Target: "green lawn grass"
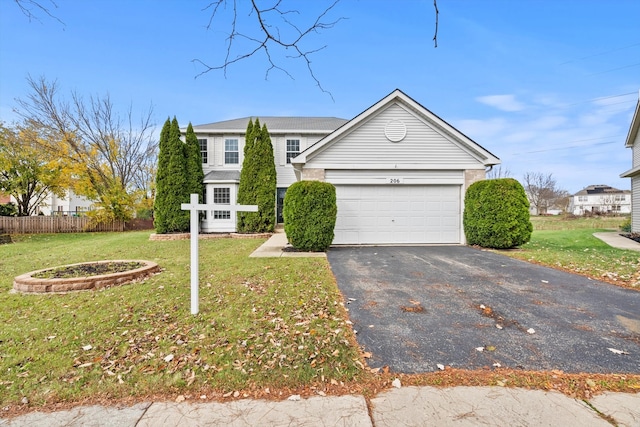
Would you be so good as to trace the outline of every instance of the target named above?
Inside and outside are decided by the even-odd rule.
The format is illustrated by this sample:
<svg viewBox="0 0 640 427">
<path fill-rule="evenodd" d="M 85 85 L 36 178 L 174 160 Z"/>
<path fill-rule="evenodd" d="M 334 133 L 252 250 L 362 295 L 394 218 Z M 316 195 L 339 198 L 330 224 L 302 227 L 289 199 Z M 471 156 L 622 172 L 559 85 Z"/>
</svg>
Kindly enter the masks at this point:
<svg viewBox="0 0 640 427">
<path fill-rule="evenodd" d="M 332 384 L 347 383 L 346 393 L 355 390 L 366 395 L 388 386 L 397 373 L 370 374 L 364 367 L 328 262 L 322 258 L 248 258 L 249 254 L 265 240 L 220 239 L 200 241 L 200 315 L 190 315 L 189 268 L 189 241 L 150 241 L 148 232 L 14 236 L 15 244 L 0 245 L 0 401 L 4 407 L 26 407 L 19 404 L 25 396 L 33 408 L 57 403 L 84 402 L 175 396 L 224 395 L 236 391 L 264 397 L 265 390 L 315 388 L 330 390 Z M 594 229 L 586 221 L 570 223 L 572 229 L 558 231 L 538 230 L 521 250 L 500 252 L 522 259 L 572 271 L 631 287 L 640 287 L 640 252 L 615 250 L 592 236 Z M 67 264 L 107 259 L 144 259 L 157 262 L 164 270 L 146 281 L 103 290 L 54 295 L 26 295 L 11 293 L 13 277 L 30 271 Z M 550 381 L 548 373 L 492 371 L 446 371 L 403 377 L 403 383 L 421 385 L 494 385 L 508 376 L 510 386 L 553 389 L 580 396 L 592 389 L 584 385 L 588 375 L 556 375 Z M 597 390 L 635 391 L 640 387 L 640 375 L 601 375 Z"/>
<path fill-rule="evenodd" d="M 362 371 L 358 351 L 333 277 L 325 259 L 278 258 L 271 259 L 247 257 L 264 239 L 221 239 L 200 241 L 200 315 L 190 315 L 189 260 L 189 241 L 149 241 L 149 232 L 126 233 L 90 233 L 22 236 L 15 243 L 0 246 L 0 307 L 0 403 L 16 404 L 25 396 L 35 406 L 56 402 L 195 392 L 208 388 L 225 392 L 255 388 L 295 387 L 332 381 L 353 381 Z M 67 264 L 106 259 L 144 259 L 157 262 L 164 270 L 146 281 L 103 290 L 54 295 L 27 295 L 11 293 L 13 277 L 33 270 Z"/>
<path fill-rule="evenodd" d="M 530 242 L 522 246 L 521 250 L 511 251 L 502 251 L 501 253 L 524 260 L 566 270 L 623 286 L 640 289 L 640 252 L 614 248 L 593 236 L 594 232 L 612 231 L 624 221 L 622 217 L 610 218 L 586 218 L 565 220 L 560 217 L 533 217 L 532 221 L 534 225 L 534 230 Z"/>
</svg>

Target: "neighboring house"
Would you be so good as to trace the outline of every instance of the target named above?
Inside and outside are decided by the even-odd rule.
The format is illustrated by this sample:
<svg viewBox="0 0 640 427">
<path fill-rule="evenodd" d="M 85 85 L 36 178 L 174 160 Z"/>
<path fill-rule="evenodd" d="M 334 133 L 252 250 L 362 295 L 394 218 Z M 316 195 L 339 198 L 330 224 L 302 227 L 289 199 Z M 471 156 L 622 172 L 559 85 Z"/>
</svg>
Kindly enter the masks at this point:
<svg viewBox="0 0 640 427">
<path fill-rule="evenodd" d="M 365 244 L 464 243 L 462 216 L 465 190 L 474 182 L 485 178 L 485 168 L 501 163 L 499 159 L 401 91 L 397 89 L 350 121 L 334 118 L 295 118 L 259 117 L 261 124 L 266 123 L 273 141 L 278 178 L 277 206 L 280 214 L 285 189 L 296 180 L 320 180 L 336 185 L 338 211 L 333 244 Z M 244 134 L 249 117 L 194 127 L 202 148 L 207 202 L 235 204 L 244 143 Z M 231 211 L 216 211 L 208 213 L 202 224 L 204 231 L 235 231 L 235 217 Z"/>
<path fill-rule="evenodd" d="M 65 191 L 64 197 L 59 197 L 53 194 L 49 194 L 41 203 L 35 214 L 42 214 L 48 216 L 80 216 L 84 215 L 89 211 L 94 209 L 94 202 L 89 200 L 82 196 L 77 195 L 70 189 Z"/>
<path fill-rule="evenodd" d="M 11 196 L 7 194 L 0 192 L 0 204 L 6 204 L 12 202 Z"/>
<path fill-rule="evenodd" d="M 625 146 L 632 149 L 632 168 L 619 176 L 624 177 L 631 178 L 631 208 L 632 232 L 640 233 L 640 97 L 639 97 L 626 140 Z"/>
<path fill-rule="evenodd" d="M 605 185 L 590 185 L 571 196 L 570 199 L 569 211 L 575 215 L 582 215 L 590 213 L 623 214 L 629 214 L 631 211 L 631 191 L 627 190 L 621 190 Z"/>
</svg>

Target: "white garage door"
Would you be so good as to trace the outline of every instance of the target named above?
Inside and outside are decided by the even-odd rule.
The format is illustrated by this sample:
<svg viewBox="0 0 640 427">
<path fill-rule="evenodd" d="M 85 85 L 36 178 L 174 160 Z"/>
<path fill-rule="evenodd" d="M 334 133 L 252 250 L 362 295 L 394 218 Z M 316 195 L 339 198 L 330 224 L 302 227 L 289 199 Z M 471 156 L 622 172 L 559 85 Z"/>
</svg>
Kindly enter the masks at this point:
<svg viewBox="0 0 640 427">
<path fill-rule="evenodd" d="M 460 185 L 336 185 L 338 211 L 333 244 L 401 244 L 424 243 L 460 243 L 461 238 L 460 223 Z"/>
</svg>

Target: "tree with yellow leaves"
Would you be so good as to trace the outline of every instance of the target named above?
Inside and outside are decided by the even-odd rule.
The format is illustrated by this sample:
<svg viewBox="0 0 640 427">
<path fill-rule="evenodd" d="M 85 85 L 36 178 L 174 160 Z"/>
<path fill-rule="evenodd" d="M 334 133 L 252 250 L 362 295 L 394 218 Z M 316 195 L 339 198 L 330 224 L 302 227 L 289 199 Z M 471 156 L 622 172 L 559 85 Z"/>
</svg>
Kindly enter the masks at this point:
<svg viewBox="0 0 640 427">
<path fill-rule="evenodd" d="M 0 122 L 0 191 L 10 194 L 17 201 L 18 216 L 27 216 L 37 214 L 39 208 L 50 194 L 63 195 L 64 191 L 64 166 L 55 158 L 51 157 L 39 148 L 41 141 L 45 136 L 37 128 L 28 125 L 22 126 L 7 127 Z"/>
</svg>

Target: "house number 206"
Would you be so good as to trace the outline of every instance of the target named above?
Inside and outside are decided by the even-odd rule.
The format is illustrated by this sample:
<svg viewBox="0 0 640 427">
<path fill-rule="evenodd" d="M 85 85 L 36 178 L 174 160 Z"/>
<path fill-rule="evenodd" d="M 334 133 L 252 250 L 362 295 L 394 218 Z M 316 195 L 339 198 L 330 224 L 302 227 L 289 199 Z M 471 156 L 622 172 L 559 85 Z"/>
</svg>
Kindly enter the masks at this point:
<svg viewBox="0 0 640 427">
<path fill-rule="evenodd" d="M 389 183 L 392 184 L 400 184 L 402 180 L 399 178 L 389 178 Z"/>
</svg>

